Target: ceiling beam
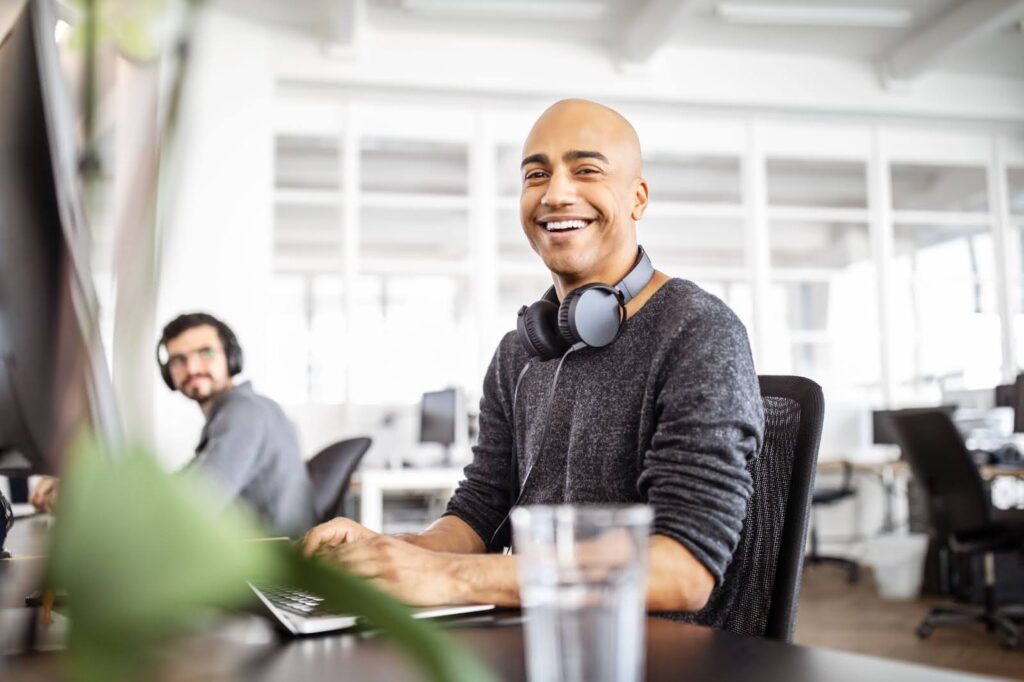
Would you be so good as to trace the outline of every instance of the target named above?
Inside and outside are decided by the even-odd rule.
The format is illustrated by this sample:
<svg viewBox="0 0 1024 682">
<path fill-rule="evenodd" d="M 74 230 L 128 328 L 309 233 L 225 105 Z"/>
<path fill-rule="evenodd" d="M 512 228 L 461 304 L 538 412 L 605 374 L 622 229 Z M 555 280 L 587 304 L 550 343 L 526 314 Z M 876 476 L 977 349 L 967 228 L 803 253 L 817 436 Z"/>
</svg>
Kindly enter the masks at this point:
<svg viewBox="0 0 1024 682">
<path fill-rule="evenodd" d="M 647 61 L 656 51 L 667 43 L 680 27 L 683 21 L 699 3 L 695 0 L 647 0 L 639 9 L 625 28 L 622 40 L 618 47 L 619 57 L 624 61 L 632 63 L 642 63 Z"/>
<path fill-rule="evenodd" d="M 911 34 L 909 38 L 886 55 L 882 60 L 880 66 L 883 79 L 888 85 L 917 79 L 949 56 L 1017 21 L 1024 17 L 1024 0 L 962 0 L 946 12 Z"/>
<path fill-rule="evenodd" d="M 327 17 L 323 29 L 326 33 L 325 37 L 328 51 L 332 56 L 349 57 L 354 57 L 358 49 L 363 25 L 365 21 L 365 0 L 326 0 Z"/>
</svg>

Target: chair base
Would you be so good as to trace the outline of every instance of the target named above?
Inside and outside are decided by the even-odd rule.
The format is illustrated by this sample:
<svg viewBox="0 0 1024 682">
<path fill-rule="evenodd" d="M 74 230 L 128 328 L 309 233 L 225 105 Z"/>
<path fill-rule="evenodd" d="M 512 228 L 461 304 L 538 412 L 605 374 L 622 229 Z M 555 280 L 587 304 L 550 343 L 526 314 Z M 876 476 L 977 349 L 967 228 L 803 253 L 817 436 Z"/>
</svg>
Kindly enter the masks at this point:
<svg viewBox="0 0 1024 682">
<path fill-rule="evenodd" d="M 805 556 L 805 564 L 811 564 L 816 565 L 829 564 L 839 566 L 846 569 L 847 575 L 847 582 L 851 584 L 857 583 L 860 578 L 860 565 L 853 560 L 841 557 L 827 555 L 809 554 Z"/>
<path fill-rule="evenodd" d="M 998 607 L 993 609 L 982 606 L 944 606 L 933 608 L 917 627 L 916 633 L 918 637 L 924 639 L 930 637 L 936 628 L 967 623 L 982 623 L 988 632 L 998 632 L 1000 644 L 1004 649 L 1022 649 L 1022 630 L 1017 621 L 1024 621 L 1024 611 L 1019 607 Z"/>
</svg>

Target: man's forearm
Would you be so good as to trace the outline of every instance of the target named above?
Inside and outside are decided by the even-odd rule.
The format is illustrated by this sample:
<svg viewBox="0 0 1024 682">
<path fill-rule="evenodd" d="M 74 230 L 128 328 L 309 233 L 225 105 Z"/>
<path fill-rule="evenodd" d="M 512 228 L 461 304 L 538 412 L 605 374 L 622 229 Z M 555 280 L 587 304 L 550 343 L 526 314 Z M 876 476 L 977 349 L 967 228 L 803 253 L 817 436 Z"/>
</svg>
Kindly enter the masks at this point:
<svg viewBox="0 0 1024 682">
<path fill-rule="evenodd" d="M 512 607 L 521 605 L 518 578 L 518 557 L 492 554 L 474 554 L 448 555 L 448 565 L 446 569 L 451 587 L 450 597 L 451 603 L 478 603 Z"/>
<path fill-rule="evenodd" d="M 422 532 L 415 534 L 404 534 L 396 537 L 422 548 L 439 552 L 462 554 L 482 553 L 485 548 L 482 540 L 470 526 L 460 519 L 454 516 L 445 516 L 435 522 Z"/>
</svg>

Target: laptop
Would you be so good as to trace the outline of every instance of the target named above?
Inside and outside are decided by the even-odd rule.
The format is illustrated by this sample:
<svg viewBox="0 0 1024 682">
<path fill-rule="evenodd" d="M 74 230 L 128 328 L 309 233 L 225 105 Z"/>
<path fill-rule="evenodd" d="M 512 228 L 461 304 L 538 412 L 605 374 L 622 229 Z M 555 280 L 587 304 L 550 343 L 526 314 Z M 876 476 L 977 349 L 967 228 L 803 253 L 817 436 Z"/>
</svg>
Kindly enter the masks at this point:
<svg viewBox="0 0 1024 682">
<path fill-rule="evenodd" d="M 337 631 L 352 627 L 359 624 L 359 617 L 328 608 L 323 602 L 323 598 L 295 588 L 274 584 L 248 582 L 249 586 L 282 627 L 294 635 L 309 635 Z M 412 618 L 437 618 L 492 610 L 496 607 L 492 604 L 463 604 L 453 605 L 418 607 L 412 609 Z"/>
</svg>

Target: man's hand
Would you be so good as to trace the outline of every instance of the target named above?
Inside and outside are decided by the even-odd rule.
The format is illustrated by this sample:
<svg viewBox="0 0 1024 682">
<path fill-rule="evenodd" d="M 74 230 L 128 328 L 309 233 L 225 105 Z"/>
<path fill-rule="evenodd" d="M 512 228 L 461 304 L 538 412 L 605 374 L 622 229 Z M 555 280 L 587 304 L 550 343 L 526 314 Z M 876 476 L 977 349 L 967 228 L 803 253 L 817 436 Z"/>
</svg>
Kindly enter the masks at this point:
<svg viewBox="0 0 1024 682">
<path fill-rule="evenodd" d="M 30 496 L 30 502 L 39 512 L 53 513 L 57 503 L 59 481 L 57 478 L 48 476 L 41 476 Z"/>
<path fill-rule="evenodd" d="M 314 554 L 325 554 L 337 547 L 344 544 L 372 538 L 378 536 L 379 534 L 350 519 L 339 517 L 316 526 L 309 531 L 298 542 L 304 555 L 308 557 Z"/>
<path fill-rule="evenodd" d="M 415 606 L 437 605 L 457 602 L 450 568 L 460 559 L 457 555 L 444 554 L 421 548 L 398 538 L 377 534 L 368 538 L 336 544 L 330 549 L 321 548 L 319 555 L 352 573 L 369 579 L 377 586 L 404 603 Z M 370 534 L 364 527 L 357 527 Z"/>
</svg>

